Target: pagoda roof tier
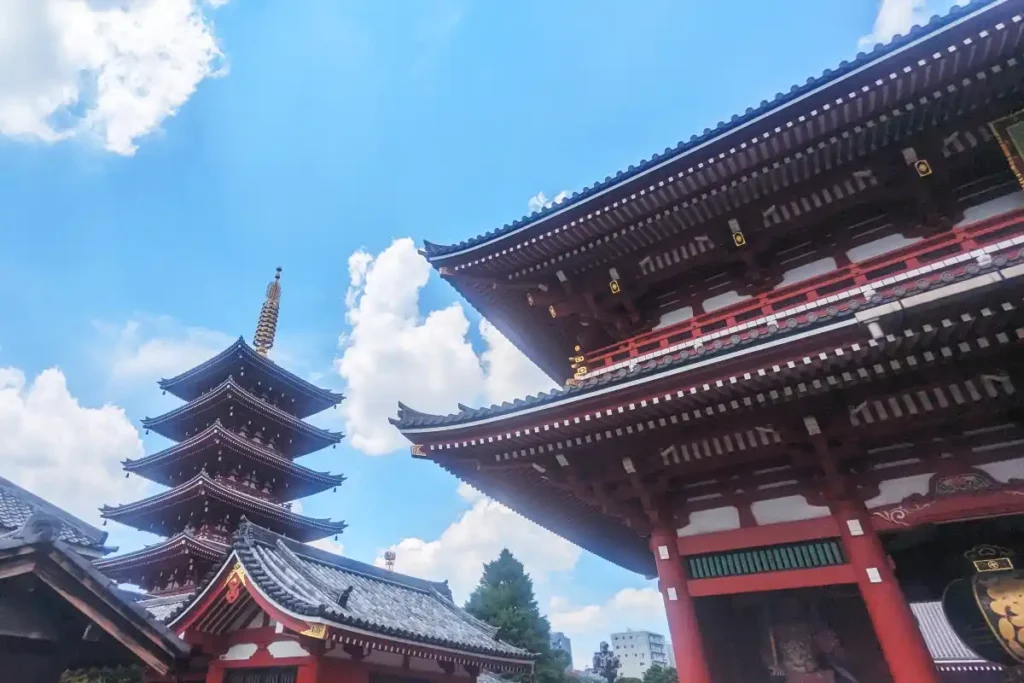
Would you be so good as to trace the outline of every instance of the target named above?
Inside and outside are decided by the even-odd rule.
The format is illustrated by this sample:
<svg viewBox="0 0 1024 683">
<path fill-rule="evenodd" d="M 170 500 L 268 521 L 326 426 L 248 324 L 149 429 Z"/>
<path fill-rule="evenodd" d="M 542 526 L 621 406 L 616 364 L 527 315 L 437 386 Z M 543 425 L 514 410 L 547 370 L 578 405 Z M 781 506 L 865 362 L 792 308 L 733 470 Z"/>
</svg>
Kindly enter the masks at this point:
<svg viewBox="0 0 1024 683">
<path fill-rule="evenodd" d="M 246 522 L 235 535 L 232 553 L 199 591 L 193 601 L 167 622 L 179 631 L 193 629 L 216 636 L 228 625 L 215 618 L 226 605 L 215 597 L 231 571 L 244 576 L 243 590 L 256 592 L 257 603 L 277 621 L 300 633 L 313 625 L 320 625 L 328 639 L 343 642 L 371 642 L 385 651 L 394 646 L 412 648 L 418 653 L 438 650 L 441 659 L 455 657 L 482 663 L 498 671 L 530 670 L 536 655 L 500 640 L 497 629 L 471 615 L 454 603 L 447 582 L 433 582 L 408 576 L 319 550 Z"/>
<path fill-rule="evenodd" d="M 200 474 L 184 484 L 142 500 L 114 507 L 102 506 L 101 513 L 104 518 L 119 522 L 140 530 L 171 536 L 181 531 L 195 514 L 192 524 L 205 517 L 215 521 L 227 514 L 241 515 L 269 528 L 302 541 L 310 541 L 341 533 L 346 527 L 345 523 L 299 515 L 280 505 L 257 497 L 213 479 L 205 474 Z M 218 507 L 217 511 L 207 509 L 214 505 Z"/>
<path fill-rule="evenodd" d="M 282 408 L 302 419 L 341 403 L 343 395 L 318 387 L 283 368 L 251 347 L 244 338 L 240 338 L 222 352 L 194 368 L 169 379 L 160 379 L 159 386 L 165 391 L 186 401 L 191 401 L 230 377 L 245 377 L 247 386 L 256 386 L 257 382 L 278 394 L 283 394 Z"/>
<path fill-rule="evenodd" d="M 94 562 L 95 566 L 107 576 L 119 583 L 130 583 L 142 586 L 142 577 L 167 568 L 176 568 L 188 565 L 189 561 L 198 560 L 201 565 L 199 575 L 204 577 L 211 565 L 222 560 L 228 548 L 228 545 L 209 539 L 199 538 L 186 531 L 159 542 L 136 551 L 105 558 Z"/>
<path fill-rule="evenodd" d="M 880 301 L 843 325 L 829 324 L 798 340 L 753 348 L 739 364 L 711 363 L 698 371 L 667 372 L 593 390 L 590 399 L 523 409 L 514 423 L 507 417 L 456 425 L 404 430 L 416 456 L 429 458 L 475 488 L 565 538 L 630 570 L 653 576 L 653 560 L 648 543 L 652 499 L 664 500 L 679 521 L 707 509 L 818 494 L 820 475 L 815 459 L 796 457 L 808 438 L 807 416 L 818 416 L 829 441 L 845 446 L 838 455 L 866 490 L 884 480 L 932 472 L 938 452 L 950 449 L 982 463 L 1019 457 L 1019 394 L 1024 378 L 1019 372 L 1024 318 L 1024 261 L 997 271 L 974 271 L 973 277 L 918 291 L 910 297 Z"/>
<path fill-rule="evenodd" d="M 316 471 L 302 466 L 261 445 L 239 435 L 217 421 L 201 432 L 162 451 L 138 459 L 122 461 L 125 471 L 134 473 L 152 481 L 169 486 L 179 485 L 204 470 L 211 475 L 227 475 L 231 467 L 238 467 L 244 472 L 254 471 L 258 481 L 272 482 L 275 495 L 283 500 L 292 500 L 312 495 L 342 485 L 345 476 Z"/>
<path fill-rule="evenodd" d="M 493 231 L 447 247 L 424 242 L 428 261 L 478 310 L 557 382 L 570 375 L 568 361 L 577 343 L 586 350 L 615 342 L 658 324 L 658 301 L 676 301 L 690 284 L 729 271 L 770 271 L 780 263 L 750 265 L 785 238 L 799 245 L 798 235 L 813 234 L 819 239 L 846 225 L 833 226 L 854 210 L 894 208 L 898 186 L 921 181 L 900 155 L 905 148 L 935 167 L 935 181 L 951 185 L 973 182 L 990 171 L 977 158 L 1003 160 L 986 124 L 1021 107 L 1021 8 L 1017 0 L 977 0 L 852 60 L 738 116 L 541 211 Z M 731 228 L 739 229 L 745 248 L 734 248 Z M 955 194 L 944 187 L 939 201 L 948 202 Z"/>
<path fill-rule="evenodd" d="M 205 429 L 219 420 L 230 427 L 236 423 L 240 425 L 251 425 L 250 430 L 257 431 L 262 427 L 266 429 L 262 440 L 275 442 L 284 456 L 294 458 L 316 451 L 339 442 L 344 435 L 313 426 L 286 412 L 256 397 L 230 377 L 211 390 L 176 409 L 155 418 L 145 418 L 142 422 L 144 427 L 175 441 L 181 441 Z"/>
<path fill-rule="evenodd" d="M 699 334 L 702 321 L 699 317 L 678 326 L 688 328 L 686 336 L 669 327 L 646 353 L 628 355 L 626 359 L 598 369 L 560 388 L 497 405 L 474 409 L 460 404 L 458 413 L 443 415 L 426 414 L 399 402 L 398 417 L 389 420 L 413 442 L 451 440 L 454 449 L 478 443 L 478 433 L 493 439 L 502 431 L 505 444 L 513 433 L 567 413 L 577 415 L 592 407 L 600 408 L 611 397 L 641 397 L 684 378 L 699 384 L 753 363 L 752 357 L 762 353 L 787 354 L 825 339 L 847 336 L 851 327 L 860 327 L 866 310 L 882 306 L 900 307 L 919 300 L 925 291 L 936 297 L 941 290 L 955 295 L 960 283 L 987 277 L 1016 282 L 1022 279 L 1016 268 L 1024 259 L 1019 245 L 1024 237 L 1024 210 L 1016 209 L 918 242 L 883 255 L 770 293 L 772 300 L 790 304 L 771 308 L 775 312 L 752 318 L 748 313 L 766 305 L 764 301 L 743 302 L 704 317 L 714 332 Z M 684 337 L 685 341 L 667 343 L 674 335 Z M 557 418 L 544 429 L 557 428 Z"/>
</svg>

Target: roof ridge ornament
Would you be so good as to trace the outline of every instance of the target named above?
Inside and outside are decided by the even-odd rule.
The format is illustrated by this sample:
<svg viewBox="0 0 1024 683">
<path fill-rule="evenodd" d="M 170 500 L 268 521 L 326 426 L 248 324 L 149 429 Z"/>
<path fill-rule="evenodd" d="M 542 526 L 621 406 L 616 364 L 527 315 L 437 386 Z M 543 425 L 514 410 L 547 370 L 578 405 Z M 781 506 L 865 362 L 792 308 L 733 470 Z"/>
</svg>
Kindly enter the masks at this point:
<svg viewBox="0 0 1024 683">
<path fill-rule="evenodd" d="M 256 352 L 265 357 L 267 356 L 274 343 L 278 318 L 281 292 L 280 279 L 282 268 L 277 266 L 274 279 L 267 285 L 265 301 L 262 306 L 253 342 Z"/>
</svg>

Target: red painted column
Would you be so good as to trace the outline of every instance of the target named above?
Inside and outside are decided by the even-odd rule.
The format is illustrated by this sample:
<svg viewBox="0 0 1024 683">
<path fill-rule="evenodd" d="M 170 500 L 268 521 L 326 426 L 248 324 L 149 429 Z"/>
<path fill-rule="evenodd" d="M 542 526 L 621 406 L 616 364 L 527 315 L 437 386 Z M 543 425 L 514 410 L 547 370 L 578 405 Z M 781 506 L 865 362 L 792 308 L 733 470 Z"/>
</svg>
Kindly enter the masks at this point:
<svg viewBox="0 0 1024 683">
<path fill-rule="evenodd" d="M 858 586 L 894 683 L 940 683 L 940 679 L 917 622 L 898 583 L 889 557 L 871 524 L 870 515 L 857 493 L 840 474 L 835 455 L 831 452 L 815 418 L 809 417 L 804 420 L 816 454 L 819 458 L 830 490 L 828 497 L 830 510 L 838 523 L 845 554 L 856 575 Z"/>
<path fill-rule="evenodd" d="M 678 675 L 679 683 L 711 683 L 693 600 L 689 594 L 684 566 L 678 552 L 677 536 L 673 528 L 659 528 L 652 533 L 651 548 L 654 554 L 659 578 L 659 588 L 663 596 Z"/>
<path fill-rule="evenodd" d="M 830 503 L 830 507 L 839 524 L 844 548 L 850 563 L 855 569 L 859 588 L 874 627 L 875 632 L 895 683 L 939 683 L 940 679 L 919 627 L 897 581 L 888 556 L 872 526 L 869 516 L 862 502 L 858 500 L 840 500 Z"/>
</svg>

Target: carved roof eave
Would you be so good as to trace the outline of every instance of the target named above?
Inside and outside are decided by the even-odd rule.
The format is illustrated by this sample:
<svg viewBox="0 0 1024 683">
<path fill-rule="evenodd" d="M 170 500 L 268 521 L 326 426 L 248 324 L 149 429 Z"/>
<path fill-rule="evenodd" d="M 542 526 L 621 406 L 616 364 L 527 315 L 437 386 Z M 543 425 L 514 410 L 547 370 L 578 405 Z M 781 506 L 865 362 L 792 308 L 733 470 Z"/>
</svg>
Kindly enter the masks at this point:
<svg viewBox="0 0 1024 683">
<path fill-rule="evenodd" d="M 439 438 L 458 438 L 459 434 L 482 429 L 502 429 L 506 424 L 513 433 L 524 418 L 546 419 L 566 410 L 578 410 L 580 405 L 604 397 L 613 402 L 624 393 L 642 386 L 653 387 L 670 378 L 698 371 L 714 382 L 712 370 L 730 359 L 747 356 L 753 364 L 761 350 L 847 328 L 842 334 L 867 335 L 866 325 L 858 320 L 863 308 L 874 306 L 893 306 L 895 311 L 900 310 L 902 299 L 913 298 L 920 277 L 909 272 L 889 279 L 898 281 L 879 289 L 872 300 L 861 302 L 859 307 L 814 310 L 813 317 L 806 313 L 788 316 L 786 325 L 779 324 L 774 332 L 740 340 L 724 339 L 714 345 L 703 346 L 699 353 L 682 354 L 678 357 L 668 355 L 615 372 L 584 379 L 579 383 L 499 405 L 472 409 L 461 406 L 458 413 L 441 416 L 422 413 L 400 403 L 397 418 L 388 419 L 412 442 L 421 443 Z M 958 264 L 936 283 L 951 292 L 948 296 L 960 296 L 960 284 L 991 275 L 997 278 L 1001 267 L 992 263 L 970 269 L 960 268 L 960 257 L 950 257 Z M 1005 264 L 1024 263 L 1024 257 L 1016 247 L 1001 251 Z M 1014 272 L 1006 278 L 1018 283 L 1024 281 L 1024 274 Z M 940 270 L 934 270 L 931 275 L 938 276 Z"/>
<path fill-rule="evenodd" d="M 134 502 L 118 506 L 104 506 L 100 508 L 102 517 L 117 521 L 150 512 L 155 508 L 165 507 L 201 488 L 205 494 L 241 508 L 249 508 L 269 517 L 273 517 L 294 527 L 322 531 L 327 535 L 340 533 L 348 526 L 344 521 L 335 522 L 327 518 L 314 518 L 301 515 L 267 501 L 218 483 L 201 472 L 187 482 L 171 489 Z"/>
<path fill-rule="evenodd" d="M 171 423 L 186 416 L 205 404 L 220 397 L 231 390 L 243 401 L 258 412 L 284 426 L 292 429 L 297 432 L 323 441 L 327 444 L 336 444 L 345 436 L 339 432 L 334 432 L 316 427 L 284 411 L 257 398 L 229 377 L 211 391 L 175 409 L 154 418 L 145 418 L 141 421 L 144 428 L 156 430 L 159 426 Z"/>
<path fill-rule="evenodd" d="M 244 337 L 240 337 L 232 345 L 212 358 L 191 369 L 171 378 L 160 379 L 158 383 L 161 389 L 187 401 L 187 398 L 176 393 L 176 388 L 184 383 L 197 380 L 214 369 L 219 365 L 235 358 L 240 352 L 246 361 L 279 378 L 287 385 L 308 398 L 324 403 L 324 408 L 339 404 L 345 398 L 342 394 L 318 387 L 285 369 L 258 353 L 245 341 Z"/>
<path fill-rule="evenodd" d="M 196 555 L 211 561 L 217 561 L 221 559 L 228 549 L 228 545 L 215 542 L 211 540 L 198 538 L 188 532 L 182 532 L 162 541 L 135 551 L 95 561 L 94 565 L 102 571 L 114 571 L 149 560 L 185 554 L 190 555 Z"/>
<path fill-rule="evenodd" d="M 518 247 L 546 236 L 552 236 L 569 227 L 572 217 L 578 222 L 602 219 L 611 205 L 634 199 L 652 182 L 655 186 L 673 168 L 694 170 L 717 162 L 733 164 L 736 157 L 747 153 L 749 143 L 780 129 L 788 135 L 793 122 L 813 120 L 822 108 L 841 111 L 830 102 L 835 96 L 875 87 L 881 72 L 903 74 L 903 62 L 916 64 L 916 55 L 944 57 L 950 40 L 955 41 L 965 32 L 956 30 L 966 23 L 989 16 L 993 19 L 982 27 L 987 29 L 1003 15 L 1012 14 L 1008 0 L 974 0 L 963 6 L 956 7 L 944 16 L 933 16 L 926 25 L 915 25 L 909 32 L 839 65 L 775 97 L 691 138 L 578 192 L 566 199 L 493 230 L 450 245 L 440 245 L 424 240 L 424 251 L 428 260 L 438 268 L 472 258 L 472 252 L 491 254 L 481 257 L 490 260 L 517 253 Z M 976 45 L 994 32 L 989 29 L 980 36 L 975 30 L 967 33 Z"/>
<path fill-rule="evenodd" d="M 228 445 L 233 446 L 259 461 L 298 479 L 309 483 L 322 485 L 326 488 L 341 485 L 345 480 L 345 476 L 310 469 L 248 440 L 225 428 L 218 420 L 211 426 L 191 437 L 166 449 L 138 459 L 127 459 L 121 462 L 125 471 L 136 473 L 147 478 L 146 470 L 164 465 L 183 457 L 186 452 L 216 435 L 225 439 Z"/>
<path fill-rule="evenodd" d="M 404 647 L 422 645 L 427 651 L 440 646 L 444 655 L 441 659 L 471 660 L 499 670 L 530 670 L 537 655 L 501 641 L 493 627 L 471 616 L 452 602 L 447 582 L 440 584 L 406 576 L 344 557 L 334 555 L 284 537 L 245 521 L 234 536 L 232 552 L 218 569 L 209 573 L 188 603 L 169 618 L 168 623 L 178 630 L 195 621 L 197 609 L 204 610 L 212 603 L 203 599 L 239 567 L 276 617 L 293 628 L 318 623 L 342 636 L 354 629 L 356 634 L 386 643 L 393 638 Z M 399 610 L 406 594 L 425 595 L 437 601 L 437 608 L 453 621 L 472 627 L 484 636 L 471 643 L 437 633 L 416 632 L 412 622 L 400 628 L 386 625 L 334 604 L 313 604 L 317 599 L 334 592 L 334 586 L 325 585 L 323 575 L 310 572 L 308 568 L 317 565 L 326 565 L 329 574 L 358 577 L 371 582 L 353 586 L 354 590 L 364 592 L 376 582 L 389 584 L 387 600 L 395 601 Z M 256 548 L 276 554 L 285 573 L 315 590 L 300 597 L 285 589 L 281 578 L 257 556 Z M 437 622 L 428 620 L 423 626 L 437 630 Z"/>
</svg>

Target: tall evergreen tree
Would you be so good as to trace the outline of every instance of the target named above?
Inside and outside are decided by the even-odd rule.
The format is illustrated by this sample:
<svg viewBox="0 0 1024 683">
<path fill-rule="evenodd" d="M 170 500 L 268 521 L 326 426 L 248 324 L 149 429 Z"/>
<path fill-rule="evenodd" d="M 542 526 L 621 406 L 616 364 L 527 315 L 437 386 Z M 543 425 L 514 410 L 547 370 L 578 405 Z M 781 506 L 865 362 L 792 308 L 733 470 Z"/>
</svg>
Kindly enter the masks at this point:
<svg viewBox="0 0 1024 683">
<path fill-rule="evenodd" d="M 534 680 L 538 683 L 564 683 L 566 669 L 569 665 L 568 656 L 562 650 L 553 650 L 550 643 L 550 623 L 540 613 L 534 594 L 532 581 L 522 565 L 507 549 L 503 549 L 497 559 L 485 565 L 481 581 L 468 600 L 466 608 L 470 614 L 498 628 L 498 637 L 509 643 L 541 655 L 535 666 Z"/>
</svg>

